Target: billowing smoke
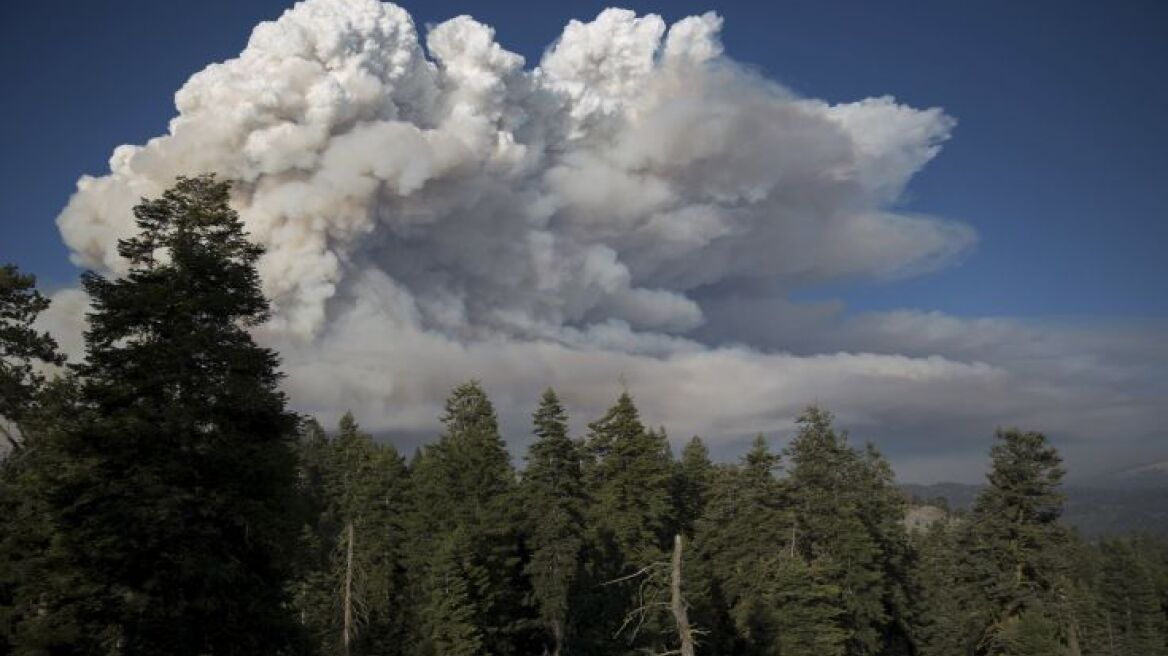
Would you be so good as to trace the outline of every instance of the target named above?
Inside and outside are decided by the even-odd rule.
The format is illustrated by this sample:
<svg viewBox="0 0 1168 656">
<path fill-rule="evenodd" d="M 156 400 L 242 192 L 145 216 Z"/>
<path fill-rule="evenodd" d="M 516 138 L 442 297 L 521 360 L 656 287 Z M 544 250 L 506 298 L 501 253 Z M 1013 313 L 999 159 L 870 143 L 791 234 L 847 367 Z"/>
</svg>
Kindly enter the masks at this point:
<svg viewBox="0 0 1168 656">
<path fill-rule="evenodd" d="M 430 28 L 423 43 L 407 11 L 375 0 L 306 0 L 275 21 L 258 25 L 240 57 L 205 68 L 179 89 L 168 135 L 115 150 L 106 176 L 84 177 L 57 222 L 77 264 L 118 273 L 117 239 L 134 231 L 130 207 L 170 186 L 176 175 L 213 171 L 237 181 L 233 201 L 253 237 L 268 248 L 260 268 L 276 317 L 260 336 L 284 353 L 290 393 L 299 407 L 329 416 L 350 407 L 373 430 L 432 431 L 437 405 L 453 382 L 480 375 L 518 434 L 541 386 L 553 383 L 581 414 L 598 412 L 627 380 L 651 421 L 668 423 L 675 436 L 700 432 L 715 440 L 783 427 L 802 403 L 821 400 L 855 422 L 892 430 L 960 415 L 989 431 L 995 422 L 1061 390 L 970 354 L 945 358 L 943 349 L 911 357 L 847 344 L 852 353 L 793 355 L 774 339 L 790 321 L 754 326 L 742 303 L 794 308 L 784 318 L 807 313 L 782 300 L 793 288 L 831 280 L 916 275 L 948 263 L 973 245 L 975 232 L 958 222 L 897 212 L 894 206 L 912 176 L 936 155 L 955 123 L 939 109 L 913 109 L 885 96 L 836 105 L 799 96 L 724 55 L 719 38 L 721 19 L 712 12 L 667 25 L 660 17 L 610 8 L 588 23 L 572 21 L 535 66 L 495 42 L 493 29 L 463 15 Z M 991 409 L 947 408 L 973 393 Z M 740 320 L 728 326 L 723 311 L 737 310 Z"/>
</svg>

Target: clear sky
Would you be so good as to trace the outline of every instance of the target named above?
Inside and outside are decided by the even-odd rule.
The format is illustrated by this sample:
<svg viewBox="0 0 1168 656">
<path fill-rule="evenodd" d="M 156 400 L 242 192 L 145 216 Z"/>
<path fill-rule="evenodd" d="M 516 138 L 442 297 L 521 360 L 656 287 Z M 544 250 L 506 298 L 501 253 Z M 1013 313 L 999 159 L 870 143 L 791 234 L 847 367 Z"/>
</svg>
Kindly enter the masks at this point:
<svg viewBox="0 0 1168 656">
<path fill-rule="evenodd" d="M 667 67 L 664 46 L 629 17 L 599 21 L 564 45 L 550 77 L 502 74 L 508 56 L 464 49 L 484 27 L 455 20 L 425 57 L 463 66 L 391 79 L 368 61 L 413 52 L 401 43 L 401 16 L 363 0 L 314 0 L 249 50 L 255 57 L 202 74 L 189 84 L 184 132 L 140 151 L 130 173 L 75 197 L 65 235 L 92 262 L 105 262 L 135 194 L 201 158 L 254 173 L 244 216 L 270 250 L 264 274 L 278 312 L 269 342 L 283 354 L 292 400 L 327 420 L 348 408 L 377 432 L 431 436 L 440 395 L 460 378 L 480 375 L 499 402 L 505 427 L 518 434 L 542 385 L 554 384 L 584 419 L 602 409 L 618 379 L 628 379 L 649 420 L 721 440 L 714 454 L 729 455 L 756 431 L 786 430 L 801 405 L 823 401 L 865 437 L 877 438 L 907 480 L 977 479 L 993 426 L 1008 422 L 1048 430 L 1078 470 L 1090 473 L 1167 458 L 1168 380 L 1168 133 L 1160 126 L 1168 112 L 1168 5 L 1163 2 L 824 0 L 769 2 L 626 2 L 638 14 L 660 13 L 667 24 L 711 10 L 721 16 L 724 56 Z M 178 91 L 199 71 L 240 54 L 257 22 L 276 20 L 292 4 L 267 0 L 179 2 L 115 0 L 95 3 L 0 3 L 0 72 L 6 84 L 0 108 L 0 261 L 13 261 L 62 295 L 53 320 L 75 347 L 81 304 L 68 291 L 78 274 L 55 222 L 83 175 L 107 176 L 113 149 L 166 135 Z M 496 42 L 536 67 L 570 20 L 594 21 L 606 2 L 402 2 L 422 34 L 462 13 L 494 28 Z M 556 113 L 540 97 L 569 98 L 578 79 L 608 93 L 631 79 L 639 86 L 615 101 L 611 125 L 588 115 L 588 98 L 574 97 Z M 334 18 L 353 7 L 398 28 L 392 35 Z M 908 278 L 885 273 L 934 256 L 944 265 Z M 532 157 L 530 168 L 491 141 L 503 133 Z M 328 62 L 316 45 L 338 37 L 354 47 Z M 703 49 L 710 24 L 689 23 L 688 47 Z M 902 105 L 871 103 L 852 112 L 845 103 L 887 96 Z M 312 96 L 308 90 L 343 88 L 340 96 Z M 296 78 L 294 60 L 317 67 Z M 383 96 L 361 97 L 370 80 Z M 923 156 L 946 135 L 938 156 Z M 449 109 L 461 102 L 472 120 Z"/>
<path fill-rule="evenodd" d="M 625 2 L 639 13 L 656 12 L 670 19 L 714 9 L 727 18 L 723 36 L 729 56 L 761 67 L 767 75 L 806 95 L 838 102 L 887 94 L 916 107 L 942 106 L 959 123 L 943 154 L 912 181 L 906 209 L 961 219 L 979 231 L 980 246 L 960 264 L 937 273 L 891 284 L 841 285 L 807 297 L 843 296 L 854 309 L 927 307 L 961 315 L 1166 316 L 1168 306 L 1168 136 L 1162 122 L 1168 114 L 1168 37 L 1168 4 L 1152 0 L 1113 2 L 1063 0 L 960 2 L 870 1 L 698 2 Z M 173 92 L 206 64 L 238 55 L 255 23 L 277 17 L 289 2 L 206 0 L 197 3 L 120 0 L 100 3 L 4 2 L 0 8 L 0 71 L 7 89 L 0 107 L 0 165 L 5 191 L 0 197 L 0 252 L 55 286 L 76 278 L 53 222 L 81 173 L 102 174 L 113 146 L 141 142 L 161 132 L 174 113 Z M 591 19 L 606 2 L 431 2 L 405 4 L 420 25 L 467 13 L 497 28 L 499 41 L 533 61 L 569 18 Z"/>
</svg>

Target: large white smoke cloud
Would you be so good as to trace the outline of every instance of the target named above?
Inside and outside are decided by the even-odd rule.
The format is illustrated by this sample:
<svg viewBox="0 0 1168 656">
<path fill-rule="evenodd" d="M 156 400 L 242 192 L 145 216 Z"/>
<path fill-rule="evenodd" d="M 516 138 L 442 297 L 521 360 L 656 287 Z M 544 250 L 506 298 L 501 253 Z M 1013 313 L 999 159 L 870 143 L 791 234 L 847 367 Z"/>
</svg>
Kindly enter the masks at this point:
<svg viewBox="0 0 1168 656">
<path fill-rule="evenodd" d="M 884 96 L 838 106 L 798 96 L 723 55 L 720 18 L 712 13 L 666 25 L 663 19 L 610 8 L 588 23 L 572 21 L 535 67 L 496 43 L 492 29 L 464 15 L 432 27 L 422 44 L 410 16 L 400 7 L 374 0 L 308 0 L 255 30 L 241 56 L 199 71 L 176 95 L 177 113 L 166 135 L 113 152 L 108 176 L 83 178 L 57 223 L 78 264 L 118 273 L 117 239 L 133 232 L 132 205 L 167 188 L 177 175 L 213 171 L 237 181 L 233 200 L 253 237 L 268 248 L 260 267 L 276 316 L 261 336 L 284 353 L 292 397 L 301 407 L 329 415 L 350 406 L 375 430 L 427 430 L 449 385 L 469 376 L 482 376 L 508 417 L 526 413 L 541 385 L 554 384 L 584 412 L 595 412 L 615 394 L 617 377 L 626 376 L 651 420 L 667 421 L 677 433 L 701 432 L 714 439 L 782 426 L 800 404 L 818 399 L 863 425 L 905 426 L 907 416 L 944 419 L 966 414 L 992 427 L 987 415 L 1011 416 L 1052 394 L 1043 381 L 967 354 L 863 353 L 863 340 L 840 347 L 854 353 L 794 356 L 762 326 L 727 326 L 723 311 L 745 323 L 768 319 L 742 312 L 741 295 L 769 298 L 760 308 L 787 307 L 782 295 L 797 286 L 839 278 L 884 278 L 916 274 L 946 264 L 972 246 L 975 232 L 961 223 L 897 212 L 894 205 L 912 176 L 936 154 L 955 122 L 938 109 L 913 109 Z M 994 406 L 989 413 L 945 407 L 973 392 Z"/>
</svg>

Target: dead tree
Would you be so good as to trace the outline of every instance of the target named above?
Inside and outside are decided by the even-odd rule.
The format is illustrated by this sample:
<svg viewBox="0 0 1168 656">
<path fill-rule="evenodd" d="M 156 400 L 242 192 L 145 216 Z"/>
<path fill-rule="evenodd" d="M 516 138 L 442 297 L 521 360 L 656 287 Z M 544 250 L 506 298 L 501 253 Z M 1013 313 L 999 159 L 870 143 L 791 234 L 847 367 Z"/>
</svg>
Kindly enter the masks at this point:
<svg viewBox="0 0 1168 656">
<path fill-rule="evenodd" d="M 672 616 L 678 637 L 679 648 L 656 653 L 652 656 L 695 656 L 695 636 L 702 632 L 691 625 L 688 618 L 687 607 L 682 590 L 683 538 L 678 533 L 675 537 L 671 561 L 661 561 L 652 563 L 630 575 L 609 581 L 606 585 L 634 579 L 640 579 L 637 594 L 638 605 L 627 613 L 621 625 L 616 632 L 618 636 L 631 626 L 631 637 L 635 638 L 651 613 L 658 611 L 668 611 Z M 666 576 L 668 579 L 669 601 L 663 600 Z"/>
<path fill-rule="evenodd" d="M 682 595 L 682 562 L 683 540 L 680 534 L 675 535 L 672 561 L 671 584 L 671 609 L 678 633 L 680 646 L 678 650 L 681 656 L 694 656 L 694 632 L 689 623 L 686 605 Z"/>
</svg>

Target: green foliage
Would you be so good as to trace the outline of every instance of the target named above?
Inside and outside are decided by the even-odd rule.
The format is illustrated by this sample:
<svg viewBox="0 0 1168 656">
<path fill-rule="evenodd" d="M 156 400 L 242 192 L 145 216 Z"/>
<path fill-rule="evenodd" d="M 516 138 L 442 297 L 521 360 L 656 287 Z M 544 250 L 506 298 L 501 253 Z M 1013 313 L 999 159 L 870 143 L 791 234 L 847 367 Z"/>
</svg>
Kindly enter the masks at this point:
<svg viewBox="0 0 1168 656">
<path fill-rule="evenodd" d="M 459 603 L 458 622 L 468 622 L 482 642 L 482 653 L 502 656 L 530 653 L 536 640 L 534 612 L 527 602 L 531 590 L 524 569 L 515 473 L 499 432 L 494 409 L 481 386 L 473 380 L 456 388 L 447 400 L 443 422 L 447 430 L 437 443 L 424 448 L 412 471 L 410 564 L 417 582 L 417 594 L 431 602 L 422 605 L 420 622 L 426 632 L 419 637 L 419 649 L 426 653 L 442 649 L 449 636 L 468 634 L 461 628 L 451 625 L 447 607 L 435 602 L 445 589 L 465 590 L 466 604 Z M 453 589 L 450 576 L 458 578 L 461 582 Z"/>
<path fill-rule="evenodd" d="M 1149 656 L 1162 656 L 1168 652 L 1168 642 L 1164 639 L 1168 632 L 1168 622 L 1157 589 L 1158 578 L 1154 561 L 1149 555 L 1141 552 L 1141 543 L 1126 540 L 1108 540 L 1098 545 L 1101 554 L 1100 605 L 1105 619 L 1107 648 L 1110 653 L 1125 655 L 1143 654 Z"/>
<path fill-rule="evenodd" d="M 987 636 L 981 647 L 984 652 L 996 656 L 1054 656 L 1066 653 L 1059 624 L 1054 618 L 1036 607 L 1028 607 L 1017 614 L 1009 616 L 1000 622 L 993 632 Z"/>
<path fill-rule="evenodd" d="M 1061 511 L 1063 498 L 1058 489 L 1064 474 L 1057 452 L 1040 432 L 998 431 L 991 453 L 992 465 L 987 477 L 989 485 L 980 494 L 973 508 L 970 530 L 962 547 L 968 558 L 965 566 L 984 598 L 981 607 L 981 623 L 985 628 L 979 643 L 979 651 L 990 654 L 1014 644 L 1030 644 L 1043 634 L 1046 618 L 1053 622 L 1058 613 L 1058 585 L 1065 568 L 1061 556 L 1068 538 L 1067 532 L 1057 521 Z"/>
<path fill-rule="evenodd" d="M 31 326 L 39 314 L 49 307 L 50 301 L 36 290 L 34 277 L 20 272 L 13 264 L 0 266 L 0 431 L 14 449 L 19 443 L 20 424 L 35 408 L 44 377 L 36 369 L 37 363 L 50 364 L 62 364 L 65 358 L 57 352 L 57 344 L 49 334 L 36 332 Z"/>
<path fill-rule="evenodd" d="M 456 530 L 439 541 L 429 564 L 427 588 L 421 609 L 422 633 L 426 641 L 423 647 L 429 653 L 442 656 L 478 656 L 485 653 L 484 627 L 479 624 L 480 615 L 473 597 L 472 584 L 483 577 L 482 569 L 467 558 L 473 551 L 472 546 L 465 543 L 467 537 L 462 531 Z"/>
<path fill-rule="evenodd" d="M 914 587 L 918 595 L 915 600 L 917 645 L 921 656 L 944 656 L 967 653 L 970 632 L 978 627 L 970 627 L 967 605 L 968 600 L 963 598 L 963 590 L 958 584 L 962 575 L 954 528 L 947 520 L 932 524 L 923 534 L 916 535 L 917 564 L 913 571 Z"/>
<path fill-rule="evenodd" d="M 710 641 L 724 650 L 731 649 L 747 654 L 775 654 L 783 609 L 777 606 L 774 598 L 790 580 L 785 565 L 796 557 L 787 549 L 794 519 L 787 509 L 780 482 L 773 476 L 780 458 L 771 452 L 760 435 L 739 469 L 724 469 L 713 481 L 704 513 L 697 523 L 694 540 L 701 566 L 693 578 L 699 581 L 697 622 L 713 629 Z M 801 588 L 807 580 L 795 583 Z"/>
<path fill-rule="evenodd" d="M 59 639 L 88 646 L 83 653 L 114 649 L 123 654 L 169 654 L 286 653 L 296 648 L 298 632 L 286 604 L 285 585 L 291 565 L 296 523 L 291 509 L 295 488 L 294 455 L 290 444 L 297 418 L 285 411 L 275 354 L 254 344 L 247 330 L 268 316 L 254 265 L 262 250 L 248 242 L 237 216 L 228 206 L 228 185 L 207 176 L 180 180 L 172 190 L 135 208 L 140 234 L 118 244 L 130 270 L 119 280 L 86 274 L 82 280 L 93 304 L 86 340 L 87 360 L 78 367 L 78 410 L 62 417 L 37 445 L 35 477 L 53 533 L 46 582 L 56 590 L 37 608 L 38 622 L 63 618 L 84 637 Z"/>
<path fill-rule="evenodd" d="M 600 650 L 606 638 L 611 640 L 615 631 L 609 627 L 619 627 L 644 601 L 643 579 L 629 577 L 647 566 L 666 561 L 666 548 L 675 519 L 673 504 L 673 465 L 665 433 L 645 428 L 629 393 L 622 393 L 613 407 L 600 419 L 590 424 L 586 443 L 586 484 L 591 502 L 588 511 L 590 533 L 587 583 L 594 592 L 585 603 L 589 616 L 599 620 L 590 641 Z M 655 614 L 645 623 L 638 622 L 622 631 L 619 638 L 630 650 L 658 648 L 664 639 L 664 626 Z M 605 647 L 611 655 L 618 646 Z"/>
<path fill-rule="evenodd" d="M 677 467 L 675 482 L 675 504 L 678 528 L 684 534 L 692 536 L 694 524 L 703 514 L 715 473 L 714 467 L 710 459 L 709 450 L 701 439 L 695 436 L 687 443 L 682 452 L 682 457 Z"/>
<path fill-rule="evenodd" d="M 550 639 L 551 653 L 556 656 L 562 652 L 568 627 L 571 593 L 580 567 L 584 537 L 584 514 L 586 505 L 580 451 L 568 436 L 567 415 L 554 391 L 549 388 L 544 394 L 533 417 L 535 440 L 529 450 L 527 467 L 523 477 L 522 496 L 527 514 L 526 527 L 531 555 L 526 568 L 541 618 Z"/>
<path fill-rule="evenodd" d="M 673 517 L 671 498 L 672 467 L 667 440 L 663 434 L 645 428 L 640 421 L 638 412 L 628 393 L 622 393 L 617 402 L 601 419 L 588 425 L 590 431 L 586 446 L 591 457 L 588 482 L 594 501 L 591 515 L 601 534 L 612 541 L 627 566 L 654 562 L 662 558 Z"/>
<path fill-rule="evenodd" d="M 308 422 L 300 438 L 301 484 L 311 520 L 302 530 L 303 572 L 294 586 L 295 604 L 314 639 L 325 654 L 342 654 L 345 640 L 345 601 L 348 593 L 351 615 L 349 653 L 356 656 L 403 654 L 402 644 L 408 639 L 411 615 L 405 562 L 408 483 L 406 465 L 392 445 L 375 443 L 369 434 L 362 432 L 350 413 L 343 416 L 336 436 L 331 440 L 315 422 Z M 353 544 L 351 564 L 348 557 L 350 528 Z"/>
<path fill-rule="evenodd" d="M 817 563 L 827 581 L 840 589 L 840 626 L 847 636 L 847 654 L 880 654 L 888 643 L 905 639 L 904 621 L 893 613 L 904 612 L 906 579 L 904 553 L 907 548 L 899 525 L 903 520 L 903 500 L 892 482 L 891 471 L 876 451 L 859 452 L 847 445 L 846 436 L 835 431 L 832 414 L 812 406 L 798 420 L 798 432 L 786 451 L 791 464 L 789 481 L 791 501 L 796 513 L 795 549 L 807 563 Z"/>
</svg>

